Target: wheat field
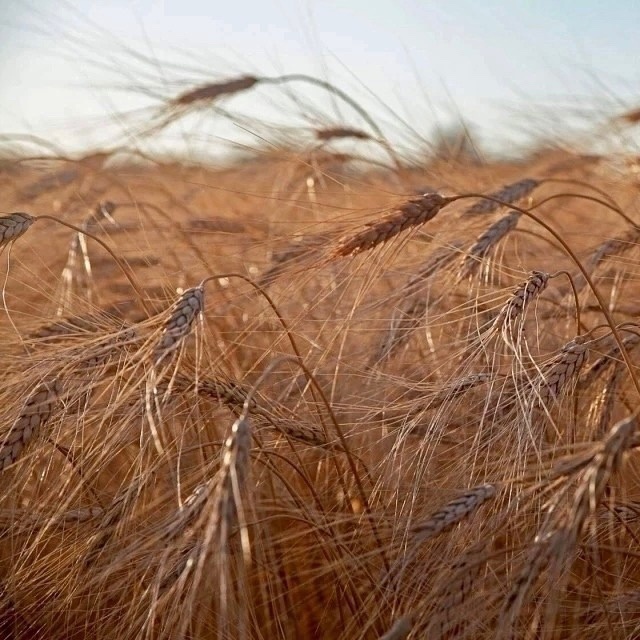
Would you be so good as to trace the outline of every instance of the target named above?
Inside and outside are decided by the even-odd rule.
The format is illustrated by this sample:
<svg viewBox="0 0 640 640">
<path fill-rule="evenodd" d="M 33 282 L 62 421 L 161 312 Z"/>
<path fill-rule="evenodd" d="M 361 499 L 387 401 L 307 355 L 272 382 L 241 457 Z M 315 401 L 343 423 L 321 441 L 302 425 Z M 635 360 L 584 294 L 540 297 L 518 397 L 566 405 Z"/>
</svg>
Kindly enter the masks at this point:
<svg viewBox="0 0 640 640">
<path fill-rule="evenodd" d="M 363 126 L 340 123 L 310 131 L 301 144 L 269 144 L 217 165 L 119 150 L 92 150 L 73 158 L 53 154 L 37 139 L 7 146 L 0 164 L 2 287 L 0 442 L 0 637 L 63 639 L 346 638 L 350 639 L 481 638 L 640 638 L 640 379 L 638 370 L 640 219 L 639 164 L 634 155 L 582 153 L 567 146 L 543 147 L 515 161 L 481 161 L 471 154 L 442 152 L 407 158 L 388 141 L 365 112 Z M 150 118 L 150 137 L 189 112 L 203 112 L 264 80 L 244 75 L 180 93 Z"/>
</svg>

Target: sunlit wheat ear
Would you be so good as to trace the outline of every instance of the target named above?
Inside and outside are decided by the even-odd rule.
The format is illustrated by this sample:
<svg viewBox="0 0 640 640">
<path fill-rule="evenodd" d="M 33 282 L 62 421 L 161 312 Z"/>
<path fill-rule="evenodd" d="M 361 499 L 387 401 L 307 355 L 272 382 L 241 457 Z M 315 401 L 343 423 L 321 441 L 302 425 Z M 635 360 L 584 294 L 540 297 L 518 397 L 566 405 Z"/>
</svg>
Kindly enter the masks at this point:
<svg viewBox="0 0 640 640">
<path fill-rule="evenodd" d="M 204 300 L 204 290 L 202 286 L 186 289 L 174 306 L 170 316 L 163 327 L 162 335 L 158 343 L 154 348 L 153 357 L 154 364 L 158 365 L 168 356 L 176 351 L 191 331 L 194 323 L 202 311 Z"/>
<path fill-rule="evenodd" d="M 4 246 L 22 236 L 37 219 L 25 213 L 17 212 L 6 216 L 0 216 L 0 247 Z"/>
<path fill-rule="evenodd" d="M 511 211 L 493 224 L 484 232 L 478 237 L 463 260 L 458 277 L 461 279 L 466 278 L 476 272 L 482 261 L 496 244 L 510 232 L 515 229 L 521 216 L 519 212 L 515 211 Z"/>
<path fill-rule="evenodd" d="M 62 316 L 71 304 L 75 282 L 84 289 L 89 303 L 93 304 L 93 288 L 91 283 L 92 275 L 92 267 L 87 246 L 86 237 L 83 233 L 76 233 L 73 237 L 69 247 L 67 261 L 62 273 L 62 283 L 63 289 L 61 299 L 57 312 L 57 316 Z M 116 205 L 111 202 L 107 201 L 98 204 L 95 210 L 85 219 L 80 228 L 85 231 L 95 232 L 99 230 L 99 224 L 105 220 L 115 224 L 111 214 L 115 211 Z M 81 270 L 77 272 L 77 263 L 79 254 L 81 258 Z"/>
<path fill-rule="evenodd" d="M 182 505 L 170 519 L 161 535 L 164 541 L 168 543 L 175 539 L 186 531 L 194 522 L 200 514 L 205 503 L 209 497 L 214 486 L 214 478 L 198 485 L 184 501 Z"/>
<path fill-rule="evenodd" d="M 519 317 L 523 315 L 530 303 L 536 299 L 546 288 L 551 277 L 549 273 L 538 271 L 532 271 L 528 279 L 516 288 L 512 295 L 499 312 L 494 324 L 494 329 L 501 330 L 506 341 L 511 343 L 511 335 L 513 331 L 515 322 Z"/>
<path fill-rule="evenodd" d="M 337 245 L 332 251 L 332 257 L 342 257 L 357 254 L 374 248 L 388 241 L 403 231 L 423 224 L 434 218 L 441 209 L 451 202 L 453 198 L 442 196 L 436 193 L 431 193 L 409 200 L 390 214 L 378 221 L 369 223 L 360 231 L 340 239 Z"/>
<path fill-rule="evenodd" d="M 199 519 L 204 526 L 204 535 L 201 540 L 192 545 L 179 564 L 169 575 L 162 578 L 163 589 L 169 588 L 184 576 L 192 572 L 192 589 L 195 594 L 200 590 L 203 579 L 209 582 L 217 579 L 219 629 L 224 629 L 226 625 L 230 572 L 228 564 L 230 559 L 229 542 L 234 528 L 238 525 L 244 562 L 250 562 L 251 550 L 248 530 L 246 525 L 245 502 L 248 496 L 248 481 L 250 473 L 250 455 L 252 436 L 252 430 L 248 417 L 243 415 L 233 423 L 231 435 L 225 441 L 221 468 L 217 477 L 212 499 L 212 508 Z M 207 576 L 204 575 L 208 570 L 207 560 L 212 554 L 215 562 L 215 572 Z M 204 504 L 198 495 L 193 502 Z M 185 626 L 189 624 L 189 618 L 182 620 Z M 183 636 L 179 632 L 176 637 Z"/>
<path fill-rule="evenodd" d="M 224 443 L 221 468 L 214 478 L 198 485 L 185 501 L 182 507 L 168 525 L 163 536 L 168 541 L 173 539 L 202 516 L 205 505 L 211 497 L 214 505 L 207 520 L 205 534 L 207 541 L 196 549 L 201 553 L 206 552 L 213 541 L 224 547 L 227 543 L 231 530 L 238 522 L 238 518 L 242 510 L 242 498 L 245 493 L 250 473 L 250 454 L 252 438 L 252 429 L 248 417 L 243 415 L 232 424 L 231 433 Z M 241 532 L 243 549 L 248 558 L 249 551 L 247 532 Z M 216 551 L 225 551 L 219 547 Z M 173 571 L 172 575 L 177 576 Z"/>
<path fill-rule="evenodd" d="M 38 436 L 40 429 L 50 420 L 59 401 L 63 390 L 62 383 L 57 379 L 52 379 L 39 384 L 30 395 L 23 407 L 19 416 L 12 426 L 0 445 L 0 470 L 4 470 L 17 461 L 25 447 Z"/>
<path fill-rule="evenodd" d="M 250 470 L 250 454 L 252 438 L 252 428 L 248 417 L 243 415 L 233 423 L 230 436 L 225 441 L 221 472 L 221 480 L 218 485 L 215 498 L 221 517 L 228 520 L 227 524 L 229 529 L 236 521 L 241 499 L 241 494 L 246 488 Z"/>
<path fill-rule="evenodd" d="M 497 191 L 490 193 L 489 196 L 507 204 L 512 204 L 517 202 L 530 195 L 541 182 L 531 178 L 526 178 L 510 184 Z M 491 213 L 499 209 L 502 205 L 492 200 L 481 200 L 464 211 L 463 215 L 468 216 Z"/>
<path fill-rule="evenodd" d="M 558 398 L 566 384 L 577 376 L 588 357 L 589 351 L 586 336 L 576 336 L 574 339 L 565 344 L 560 352 L 542 370 L 535 387 L 535 393 L 538 401 L 545 404 Z"/>
<path fill-rule="evenodd" d="M 626 377 L 626 371 L 621 365 L 615 365 L 611 373 L 605 381 L 603 388 L 593 400 L 590 405 L 587 422 L 591 427 L 598 438 L 607 428 L 610 424 L 622 382 Z"/>
</svg>

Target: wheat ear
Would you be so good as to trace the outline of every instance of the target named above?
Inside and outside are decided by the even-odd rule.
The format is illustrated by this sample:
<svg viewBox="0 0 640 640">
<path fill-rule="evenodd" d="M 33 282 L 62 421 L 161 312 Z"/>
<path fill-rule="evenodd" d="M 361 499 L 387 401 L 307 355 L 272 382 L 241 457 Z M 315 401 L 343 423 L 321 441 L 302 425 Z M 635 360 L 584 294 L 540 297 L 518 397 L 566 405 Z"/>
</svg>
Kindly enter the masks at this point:
<svg viewBox="0 0 640 640">
<path fill-rule="evenodd" d="M 0 217 L 0 248 L 15 240 L 26 232 L 36 219 L 28 214 L 20 212 L 16 212 L 9 215 Z"/>
<path fill-rule="evenodd" d="M 199 102 L 206 101 L 212 101 L 224 95 L 232 95 L 249 89 L 259 82 L 259 78 L 248 75 L 217 83 L 210 83 L 189 91 L 183 93 L 178 96 L 171 102 L 172 106 L 183 107 Z"/>
<path fill-rule="evenodd" d="M 520 611 L 527 595 L 553 557 L 557 557 L 564 552 L 565 530 L 559 529 L 538 537 L 534 541 L 532 549 L 511 587 L 508 594 L 503 603 L 498 621 L 498 627 L 506 637 L 513 637 L 512 630 L 513 623 Z"/>
<path fill-rule="evenodd" d="M 389 577 L 397 580 L 401 578 L 403 571 L 416 556 L 421 545 L 439 535 L 473 514 L 485 503 L 496 496 L 496 486 L 488 483 L 470 489 L 450 501 L 424 521 L 412 526 L 410 530 L 413 535 L 413 547 L 399 559 L 395 567 L 390 570 Z"/>
<path fill-rule="evenodd" d="M 4 470 L 17 461 L 23 450 L 32 440 L 38 436 L 40 430 L 50 419 L 62 393 L 62 384 L 57 378 L 40 383 L 28 398 L 21 411 L 20 415 L 11 427 L 0 447 L 0 470 Z"/>
<path fill-rule="evenodd" d="M 541 271 L 532 271 L 528 279 L 519 285 L 514 291 L 512 295 L 502 308 L 499 313 L 494 324 L 494 328 L 503 331 L 503 335 L 508 341 L 508 333 L 512 330 L 514 321 L 522 315 L 531 302 L 537 298 L 546 288 L 551 275 Z"/>
<path fill-rule="evenodd" d="M 451 202 L 453 198 L 442 196 L 436 193 L 430 193 L 408 201 L 379 221 L 369 223 L 361 230 L 352 235 L 341 238 L 332 253 L 333 257 L 342 257 L 357 254 L 374 248 L 379 245 L 384 243 L 407 229 L 421 225 L 434 218 L 441 209 Z"/>
<path fill-rule="evenodd" d="M 496 191 L 489 194 L 489 197 L 507 204 L 512 204 L 522 199 L 531 194 L 540 183 L 540 181 L 530 178 L 527 178 L 511 183 Z M 493 213 L 503 205 L 493 200 L 481 200 L 470 207 L 464 212 L 464 216 Z"/>
<path fill-rule="evenodd" d="M 202 310 L 204 302 L 204 289 L 202 285 L 185 290 L 175 304 L 170 315 L 163 328 L 162 335 L 154 350 L 153 359 L 156 365 L 177 349 L 190 332 L 194 323 Z"/>
<path fill-rule="evenodd" d="M 482 260 L 498 242 L 516 227 L 521 216 L 521 212 L 511 211 L 493 224 L 477 238 L 464 259 L 459 274 L 459 279 L 465 278 L 471 275 L 476 271 Z"/>
<path fill-rule="evenodd" d="M 447 637 L 468 616 L 460 616 L 459 611 L 471 594 L 477 580 L 481 575 L 486 560 L 487 548 L 490 539 L 485 539 L 477 543 L 460 555 L 456 557 L 451 566 L 447 567 L 446 574 L 442 576 L 442 584 L 434 590 L 429 599 L 438 603 L 436 609 L 428 622 L 426 633 L 428 638 L 436 638 Z"/>
<path fill-rule="evenodd" d="M 557 398 L 567 382 L 577 375 L 588 358 L 589 353 L 586 336 L 576 336 L 574 339 L 565 344 L 560 352 L 543 368 L 536 387 L 536 397 L 543 404 Z"/>
<path fill-rule="evenodd" d="M 179 563 L 161 582 L 164 589 L 171 587 L 177 580 L 184 579 L 193 571 L 192 590 L 199 591 L 205 572 L 205 565 L 213 542 L 216 555 L 216 569 L 218 584 L 217 592 L 219 621 L 218 629 L 221 633 L 227 626 L 228 569 L 229 551 L 228 546 L 233 528 L 239 524 L 242 550 L 246 562 L 250 556 L 250 544 L 243 505 L 243 495 L 246 495 L 250 466 L 250 454 L 252 435 L 252 429 L 247 415 L 249 406 L 245 404 L 243 415 L 234 422 L 231 434 L 225 442 L 221 469 L 216 479 L 216 484 L 212 498 L 212 508 L 204 521 L 204 535 L 202 539 L 191 544 Z M 185 615 L 175 637 L 181 637 L 190 620 Z M 201 496 L 196 496 L 191 507 L 192 511 L 205 503 Z M 196 514 L 189 513 L 189 521 Z M 209 576 L 205 579 L 209 580 L 214 576 Z"/>
<path fill-rule="evenodd" d="M 575 541 L 581 533 L 588 516 L 594 512 L 600 503 L 612 475 L 620 469 L 625 452 L 631 447 L 633 439 L 638 427 L 638 421 L 634 415 L 623 419 L 614 425 L 603 442 L 599 451 L 585 470 L 580 485 L 575 493 L 571 521 L 571 531 Z"/>
<path fill-rule="evenodd" d="M 481 506 L 496 495 L 496 486 L 492 484 L 484 484 L 468 490 L 449 502 L 423 522 L 415 525 L 411 528 L 416 543 L 422 543 L 438 535 L 448 529 L 473 513 Z"/>
<path fill-rule="evenodd" d="M 348 127 L 331 127 L 315 130 L 316 139 L 323 141 L 339 138 L 353 138 L 361 140 L 371 140 L 371 135 L 361 130 Z"/>
<path fill-rule="evenodd" d="M 422 297 L 416 297 L 420 290 L 426 288 L 430 279 L 455 258 L 462 245 L 459 241 L 440 248 L 429 257 L 411 277 L 403 287 L 400 294 L 405 301 L 391 322 L 388 330 L 383 337 L 370 360 L 369 365 L 373 366 L 387 358 L 403 344 L 407 341 L 413 330 L 419 326 L 420 319 L 427 310 L 427 301 Z"/>
</svg>

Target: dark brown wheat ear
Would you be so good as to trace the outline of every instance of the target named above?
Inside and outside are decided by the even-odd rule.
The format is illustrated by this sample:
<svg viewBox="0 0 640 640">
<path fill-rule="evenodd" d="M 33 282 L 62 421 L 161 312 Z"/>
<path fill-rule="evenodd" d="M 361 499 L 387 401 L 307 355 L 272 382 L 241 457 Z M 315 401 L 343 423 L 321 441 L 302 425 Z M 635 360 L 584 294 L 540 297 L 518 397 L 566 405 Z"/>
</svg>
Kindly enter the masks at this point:
<svg viewBox="0 0 640 640">
<path fill-rule="evenodd" d="M 181 94 L 171 101 L 171 106 L 184 107 L 200 102 L 211 102 L 223 96 L 229 96 L 249 89 L 259 82 L 259 78 L 247 75 L 216 83 L 209 83 L 185 92 Z"/>
<path fill-rule="evenodd" d="M 17 212 L 9 215 L 0 217 L 0 247 L 1 247 L 15 240 L 26 232 L 35 221 L 35 218 L 25 213 Z"/>
</svg>

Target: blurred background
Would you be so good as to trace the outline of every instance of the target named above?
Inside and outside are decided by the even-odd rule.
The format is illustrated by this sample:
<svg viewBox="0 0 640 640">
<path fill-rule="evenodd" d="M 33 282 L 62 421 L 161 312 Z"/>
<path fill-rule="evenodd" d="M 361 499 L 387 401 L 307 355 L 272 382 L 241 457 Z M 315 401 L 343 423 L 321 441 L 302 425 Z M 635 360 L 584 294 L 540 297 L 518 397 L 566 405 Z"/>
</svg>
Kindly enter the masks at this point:
<svg viewBox="0 0 640 640">
<path fill-rule="evenodd" d="M 397 150 L 440 144 L 464 129 L 483 153 L 508 155 L 535 141 L 575 137 L 612 117 L 640 105 L 640 37 L 640 3 L 618 0 L 608 2 L 460 0 L 229 0 L 84 0 L 75 3 L 58 0 L 0 0 L 0 118 L 2 134 L 36 134 L 69 151 L 113 143 L 117 137 L 127 144 L 143 144 L 145 126 L 167 101 L 192 88 L 249 74 L 272 77 L 296 72 L 327 80 L 354 98 L 373 118 Z M 215 119 L 203 111 L 170 127 L 154 144 L 195 154 L 261 145 L 274 134 L 294 141 L 306 127 L 344 124 L 367 128 L 361 117 L 343 101 L 306 83 L 276 87 L 267 85 L 225 101 L 226 115 Z"/>
</svg>

